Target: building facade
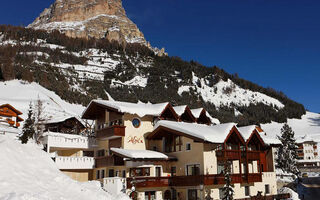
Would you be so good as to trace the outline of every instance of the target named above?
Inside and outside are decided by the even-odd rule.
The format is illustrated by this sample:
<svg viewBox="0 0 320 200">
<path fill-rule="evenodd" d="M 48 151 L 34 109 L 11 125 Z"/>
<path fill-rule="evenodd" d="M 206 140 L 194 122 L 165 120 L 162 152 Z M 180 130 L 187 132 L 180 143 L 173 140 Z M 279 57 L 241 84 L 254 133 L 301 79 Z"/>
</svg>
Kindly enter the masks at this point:
<svg viewBox="0 0 320 200">
<path fill-rule="evenodd" d="M 223 172 L 226 164 L 231 165 L 232 176 L 235 192 L 234 199 L 241 199 L 260 194 L 267 196 L 277 195 L 277 190 L 273 148 L 264 142 L 260 135 L 259 129 L 255 127 L 249 127 L 241 130 L 234 123 L 213 125 L 211 118 L 204 109 L 191 110 L 188 106 L 172 107 L 170 103 L 156 104 L 131 103 L 111 101 L 93 100 L 83 113 L 83 119 L 95 120 L 96 145 L 93 149 L 95 160 L 92 176 L 92 180 L 100 180 L 105 188 L 114 190 L 123 191 L 137 197 L 137 199 L 220 199 L 222 195 L 222 188 L 225 182 Z M 197 117 L 192 113 L 198 113 Z"/>
<path fill-rule="evenodd" d="M 20 127 L 20 122 L 21 122 L 24 120 L 19 116 L 23 114 L 22 113 L 9 104 L 5 104 L 0 106 L 0 123 L 8 125 L 12 127 L 16 128 Z"/>
</svg>

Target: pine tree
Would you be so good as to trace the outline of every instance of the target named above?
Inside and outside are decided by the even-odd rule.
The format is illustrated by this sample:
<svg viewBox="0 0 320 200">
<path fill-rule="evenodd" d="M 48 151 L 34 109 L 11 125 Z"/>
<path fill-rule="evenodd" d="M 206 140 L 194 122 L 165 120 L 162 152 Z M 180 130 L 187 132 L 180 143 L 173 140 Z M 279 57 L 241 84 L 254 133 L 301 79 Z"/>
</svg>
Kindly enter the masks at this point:
<svg viewBox="0 0 320 200">
<path fill-rule="evenodd" d="M 30 102 L 28 114 L 28 117 L 25 122 L 22 131 L 22 135 L 18 138 L 21 140 L 22 144 L 26 144 L 30 138 L 33 138 L 35 134 L 34 124 L 34 120 L 32 106 L 31 102 Z"/>
<path fill-rule="evenodd" d="M 225 184 L 223 188 L 222 187 L 223 195 L 223 200 L 233 200 L 234 190 L 233 191 L 234 185 L 232 184 L 231 173 L 231 164 L 230 162 L 226 162 L 224 168 L 224 173 Z"/>
<path fill-rule="evenodd" d="M 298 157 L 297 152 L 297 146 L 296 141 L 294 136 L 295 134 L 292 129 L 288 124 L 284 124 L 284 125 L 281 130 L 281 136 L 278 136 L 278 138 L 281 142 L 282 144 L 279 149 L 278 151 L 278 155 L 276 161 L 276 166 L 282 170 L 283 172 L 292 173 L 297 176 L 299 176 L 300 172 L 298 168 L 297 169 L 297 165 L 296 161 Z"/>
</svg>

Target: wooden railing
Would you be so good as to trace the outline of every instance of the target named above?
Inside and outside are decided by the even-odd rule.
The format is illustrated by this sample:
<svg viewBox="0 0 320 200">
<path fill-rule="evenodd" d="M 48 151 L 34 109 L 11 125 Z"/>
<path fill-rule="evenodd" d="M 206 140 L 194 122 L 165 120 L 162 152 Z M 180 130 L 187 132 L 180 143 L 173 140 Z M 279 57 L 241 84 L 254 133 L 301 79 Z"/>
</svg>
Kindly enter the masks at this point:
<svg viewBox="0 0 320 200">
<path fill-rule="evenodd" d="M 230 160 L 236 160 L 240 158 L 241 156 L 241 151 L 239 150 L 218 150 L 216 151 L 216 155 L 218 159 L 218 160 L 222 160 L 226 158 Z"/>
<path fill-rule="evenodd" d="M 118 125 L 114 125 L 109 127 L 108 127 L 98 130 L 96 130 L 96 137 L 99 139 L 115 136 L 125 136 L 125 128 L 127 127 Z"/>
<path fill-rule="evenodd" d="M 247 151 L 247 156 L 249 160 L 259 160 L 260 158 L 260 152 L 258 151 Z"/>
<path fill-rule="evenodd" d="M 219 174 L 220 175 L 208 175 L 188 176 L 184 176 L 162 177 L 139 177 L 135 178 L 135 184 L 137 188 L 142 187 L 142 188 L 153 187 L 159 187 L 180 186 L 184 187 L 191 186 L 199 186 L 200 184 L 207 185 L 220 185 L 225 184 L 225 178 L 224 176 Z M 233 174 L 232 173 L 231 178 L 233 184 L 238 183 L 250 182 L 248 183 L 256 182 L 261 182 L 262 180 L 262 175 L 260 174 L 251 174 L 245 175 L 237 174 Z M 128 177 L 127 182 L 127 187 L 130 188 L 132 187 L 132 183 L 133 179 Z"/>
<path fill-rule="evenodd" d="M 112 166 L 122 166 L 124 165 L 124 161 L 123 158 L 121 158 L 117 156 L 107 156 L 103 157 L 96 157 L 95 160 L 95 167 L 98 168 Z"/>
</svg>

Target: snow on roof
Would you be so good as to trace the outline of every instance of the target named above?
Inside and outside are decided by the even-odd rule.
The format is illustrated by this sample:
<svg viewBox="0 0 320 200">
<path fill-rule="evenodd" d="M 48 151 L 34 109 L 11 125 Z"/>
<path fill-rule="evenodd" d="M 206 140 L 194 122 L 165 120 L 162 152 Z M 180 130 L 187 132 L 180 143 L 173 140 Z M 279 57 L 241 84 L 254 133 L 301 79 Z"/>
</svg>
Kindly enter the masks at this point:
<svg viewBox="0 0 320 200">
<path fill-rule="evenodd" d="M 50 119 L 51 120 L 47 120 L 46 119 L 45 124 L 51 124 L 63 122 L 72 118 L 74 118 L 78 120 L 84 127 L 85 125 L 85 124 L 79 117 L 70 115 L 66 115 L 64 116 L 56 116 Z"/>
<path fill-rule="evenodd" d="M 124 113 L 135 114 L 139 116 L 139 117 L 143 117 L 148 115 L 155 116 L 160 116 L 161 114 L 169 103 L 167 103 L 169 102 L 156 104 L 146 103 L 138 102 L 140 103 L 133 103 L 116 101 L 98 100 L 93 100 L 89 105 L 84 112 L 85 113 L 92 103 L 100 104 L 100 105 L 115 109 L 119 112 Z"/>
<path fill-rule="evenodd" d="M 190 123 L 161 120 L 155 125 L 154 130 L 155 130 L 160 126 L 168 128 L 173 130 L 178 131 L 191 136 L 194 137 L 210 142 L 215 143 L 223 143 L 233 127 L 237 125 L 234 123 L 230 123 L 222 124 L 211 126 L 200 124 Z"/>
<path fill-rule="evenodd" d="M 274 138 L 268 135 L 267 136 L 265 132 L 261 132 L 260 135 L 263 140 L 265 144 L 270 145 L 280 145 L 281 143 L 281 142 L 278 138 Z"/>
<path fill-rule="evenodd" d="M 311 142 L 315 142 L 315 140 L 308 135 L 303 135 L 305 136 L 301 136 L 296 139 L 297 144 L 298 143 Z"/>
<path fill-rule="evenodd" d="M 111 148 L 111 152 L 112 150 L 113 152 L 121 155 L 125 157 L 125 158 L 138 159 L 161 159 L 166 160 L 170 158 L 166 155 L 162 153 L 154 151 L 146 150 L 133 150 L 125 149 L 115 148 Z"/>
<path fill-rule="evenodd" d="M 248 140 L 250 137 L 252 133 L 256 128 L 256 126 L 254 125 L 249 125 L 251 126 L 239 127 L 238 128 L 238 129 L 241 133 L 245 140 Z"/>
<path fill-rule="evenodd" d="M 68 134 L 56 132 L 48 132 L 50 131 L 43 133 L 44 138 L 46 136 L 61 137 L 68 139 L 86 139 L 89 137 L 80 135 L 72 134 Z"/>
<path fill-rule="evenodd" d="M 187 107 L 187 105 L 183 105 L 181 106 L 177 106 L 173 107 L 176 113 L 180 116 L 184 113 Z"/>
<path fill-rule="evenodd" d="M 191 111 L 193 115 L 197 118 L 199 118 L 201 113 L 204 109 L 205 108 L 199 108 L 197 109 L 192 109 Z"/>
</svg>

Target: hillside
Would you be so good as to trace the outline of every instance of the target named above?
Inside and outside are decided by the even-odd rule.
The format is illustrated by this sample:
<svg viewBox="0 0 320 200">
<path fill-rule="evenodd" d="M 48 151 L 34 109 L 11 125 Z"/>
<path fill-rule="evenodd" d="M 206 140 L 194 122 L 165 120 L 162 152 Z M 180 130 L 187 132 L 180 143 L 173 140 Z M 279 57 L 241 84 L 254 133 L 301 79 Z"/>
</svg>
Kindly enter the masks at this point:
<svg viewBox="0 0 320 200">
<path fill-rule="evenodd" d="M 23 145 L 19 142 L 15 141 L 14 137 L 7 134 L 6 136 L 0 134 L 0 156 L 1 160 L 0 165 L 1 170 L 0 177 L 0 183 L 1 187 L 0 192 L 0 199 L 7 200 L 55 200 L 59 199 L 70 200 L 88 200 L 129 199 L 124 196 L 114 196 L 102 190 L 98 182 L 79 183 L 71 179 L 59 171 L 49 156 L 49 155 L 33 144 Z"/>
<path fill-rule="evenodd" d="M 213 117 L 217 118 L 222 122 L 237 122 L 241 125 L 276 122 L 284 122 L 289 118 L 300 118 L 305 112 L 304 106 L 291 100 L 282 93 L 269 88 L 264 88 L 249 81 L 243 80 L 236 75 L 232 75 L 217 67 L 207 67 L 193 61 L 187 62 L 175 57 L 164 56 L 160 57 L 148 48 L 138 44 L 129 44 L 123 47 L 116 42 L 110 42 L 105 39 L 90 39 L 70 38 L 58 32 L 49 33 L 42 31 L 10 26 L 0 26 L 0 62 L 1 70 L 0 79 L 5 80 L 19 79 L 38 83 L 69 102 L 85 105 L 93 98 L 99 98 L 108 99 L 109 95 L 118 100 L 135 102 L 139 101 L 156 103 L 169 101 L 176 105 L 189 104 L 192 108 L 205 107 Z"/>
</svg>

